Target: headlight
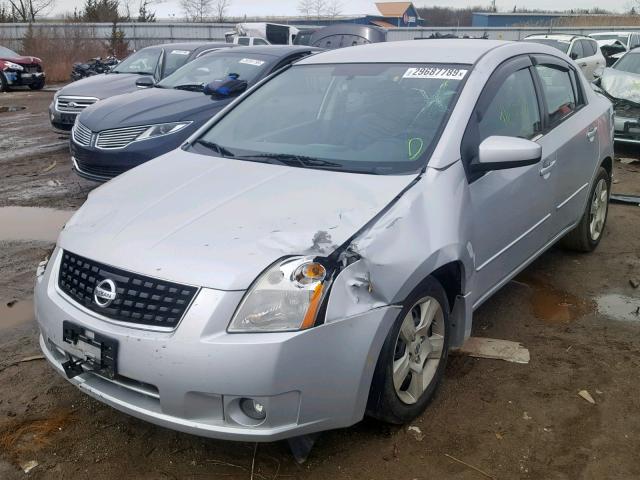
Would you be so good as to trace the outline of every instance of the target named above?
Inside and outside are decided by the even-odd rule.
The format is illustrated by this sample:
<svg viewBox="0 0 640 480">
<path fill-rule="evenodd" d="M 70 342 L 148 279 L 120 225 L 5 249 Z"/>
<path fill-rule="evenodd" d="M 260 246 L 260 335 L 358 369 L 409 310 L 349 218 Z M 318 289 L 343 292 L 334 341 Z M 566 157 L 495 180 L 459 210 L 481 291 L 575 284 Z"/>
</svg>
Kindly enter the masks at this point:
<svg viewBox="0 0 640 480">
<path fill-rule="evenodd" d="M 5 64 L 4 68 L 5 70 L 9 69 L 13 70 L 22 71 L 25 69 L 20 65 L 12 62 L 6 61 L 3 63 Z"/>
<path fill-rule="evenodd" d="M 264 272 L 260 276 L 247 292 L 228 327 L 228 332 L 267 332 L 300 330 L 310 328 L 315 324 L 318 313 L 328 287 L 327 272 L 323 265 L 314 261 L 314 257 L 293 257 L 277 262 Z"/>
<path fill-rule="evenodd" d="M 178 132 L 192 123 L 193 122 L 179 122 L 169 123 L 154 125 L 150 127 L 137 138 L 137 140 L 142 140 L 166 135 Z"/>
</svg>

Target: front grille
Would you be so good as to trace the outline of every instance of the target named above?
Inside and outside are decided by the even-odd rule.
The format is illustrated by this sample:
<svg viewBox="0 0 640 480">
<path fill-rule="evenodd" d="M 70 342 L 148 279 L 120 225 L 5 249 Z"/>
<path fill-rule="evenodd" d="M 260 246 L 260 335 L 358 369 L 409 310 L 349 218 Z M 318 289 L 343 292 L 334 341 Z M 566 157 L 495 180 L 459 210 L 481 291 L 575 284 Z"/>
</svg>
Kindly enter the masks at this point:
<svg viewBox="0 0 640 480">
<path fill-rule="evenodd" d="M 34 73 L 41 72 L 42 70 L 41 66 L 38 64 L 29 64 L 31 65 L 26 65 L 23 67 L 25 72 L 28 73 Z"/>
<path fill-rule="evenodd" d="M 73 128 L 72 133 L 74 141 L 78 144 L 84 146 L 89 146 L 91 143 L 92 135 L 92 131 L 79 122 L 76 122 Z"/>
<path fill-rule="evenodd" d="M 125 127 L 116 129 L 106 130 L 99 133 L 97 138 L 96 145 L 98 148 L 109 149 L 124 148 L 132 142 L 136 140 L 141 134 L 149 128 L 148 126 L 134 126 L 132 127 Z"/>
<path fill-rule="evenodd" d="M 57 111 L 67 113 L 79 113 L 89 106 L 98 101 L 98 99 L 94 97 L 66 96 L 62 95 L 56 98 L 55 107 Z"/>
<path fill-rule="evenodd" d="M 79 304 L 92 311 L 113 320 L 149 326 L 174 329 L 185 313 L 197 292 L 197 288 L 178 284 L 133 273 L 93 261 L 64 250 L 60 266 L 58 284 L 61 290 Z M 101 308 L 94 300 L 94 287 L 104 279 L 111 279 L 116 284 L 116 296 L 112 303 Z"/>
</svg>

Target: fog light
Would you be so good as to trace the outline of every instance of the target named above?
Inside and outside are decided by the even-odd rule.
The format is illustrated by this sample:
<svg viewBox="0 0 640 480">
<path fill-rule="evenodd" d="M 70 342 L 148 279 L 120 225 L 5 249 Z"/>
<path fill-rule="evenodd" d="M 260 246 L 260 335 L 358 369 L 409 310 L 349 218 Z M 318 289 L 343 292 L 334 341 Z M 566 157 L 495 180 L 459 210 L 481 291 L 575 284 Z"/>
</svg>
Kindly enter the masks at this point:
<svg viewBox="0 0 640 480">
<path fill-rule="evenodd" d="M 240 407 L 243 413 L 252 419 L 260 421 L 266 419 L 266 410 L 264 405 L 252 399 L 248 398 L 244 398 L 240 400 Z"/>
</svg>

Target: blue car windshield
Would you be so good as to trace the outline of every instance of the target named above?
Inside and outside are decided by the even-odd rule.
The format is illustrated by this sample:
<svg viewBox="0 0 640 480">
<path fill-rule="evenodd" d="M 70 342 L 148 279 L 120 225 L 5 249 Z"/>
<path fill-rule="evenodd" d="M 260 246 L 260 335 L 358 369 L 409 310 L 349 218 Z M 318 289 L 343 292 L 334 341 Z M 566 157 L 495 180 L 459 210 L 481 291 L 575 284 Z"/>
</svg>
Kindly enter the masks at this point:
<svg viewBox="0 0 640 480">
<path fill-rule="evenodd" d="M 163 51 L 159 48 L 146 48 L 132 54 L 116 66 L 112 71 L 116 73 L 128 73 L 152 75 L 156 70 L 160 56 Z"/>
<path fill-rule="evenodd" d="M 414 172 L 423 167 L 447 120 L 463 81 L 469 73 L 470 66 L 447 64 L 339 64 L 310 65 L 299 64 L 280 74 L 247 97 L 198 139 L 191 148 L 198 152 L 244 160 L 285 164 L 305 168 L 316 168 L 379 174 L 394 174 Z"/>
<path fill-rule="evenodd" d="M 237 74 L 239 79 L 245 80 L 249 83 L 253 82 L 268 66 L 273 57 L 265 55 L 244 53 L 232 53 L 228 49 L 206 55 L 187 64 L 160 82 L 158 86 L 162 88 L 175 88 L 185 86 L 203 86 L 213 81 L 225 79 L 232 73 Z"/>
</svg>

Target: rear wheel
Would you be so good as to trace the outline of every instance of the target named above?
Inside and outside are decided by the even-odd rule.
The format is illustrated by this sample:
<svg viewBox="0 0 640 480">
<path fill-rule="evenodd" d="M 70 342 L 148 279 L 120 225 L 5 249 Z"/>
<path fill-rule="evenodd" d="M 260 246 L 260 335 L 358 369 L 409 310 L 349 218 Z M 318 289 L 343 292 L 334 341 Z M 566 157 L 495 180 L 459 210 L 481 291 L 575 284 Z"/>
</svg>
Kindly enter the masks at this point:
<svg viewBox="0 0 640 480">
<path fill-rule="evenodd" d="M 611 179 L 606 169 L 600 167 L 597 174 L 591 189 L 588 203 L 579 224 L 562 239 L 562 245 L 570 249 L 582 252 L 591 252 L 597 247 L 603 235 L 608 213 L 609 199 Z"/>
<path fill-rule="evenodd" d="M 449 307 L 445 291 L 438 281 L 429 277 L 408 297 L 400 314 L 384 343 L 375 371 L 369 398 L 368 412 L 371 416 L 390 423 L 402 424 L 410 421 L 422 413 L 432 398 L 444 373 L 448 351 L 449 329 Z"/>
</svg>

